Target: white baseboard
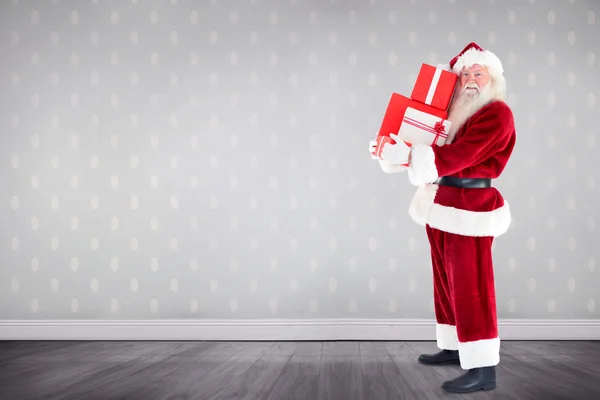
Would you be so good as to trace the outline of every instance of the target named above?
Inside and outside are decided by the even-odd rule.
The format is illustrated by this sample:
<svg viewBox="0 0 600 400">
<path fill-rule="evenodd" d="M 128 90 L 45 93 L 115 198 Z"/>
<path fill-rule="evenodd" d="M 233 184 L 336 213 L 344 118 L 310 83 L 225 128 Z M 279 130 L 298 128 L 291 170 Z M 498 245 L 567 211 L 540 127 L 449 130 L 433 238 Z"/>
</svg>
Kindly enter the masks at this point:
<svg viewBox="0 0 600 400">
<path fill-rule="evenodd" d="M 276 341 L 291 340 L 295 341 L 306 340 L 371 340 L 430 341 L 435 340 L 435 324 L 434 320 L 331 319 L 309 320 L 295 320 L 290 320 L 0 320 L 0 340 L 197 340 L 224 341 L 228 340 L 245 341 L 261 340 Z M 499 320 L 500 340 L 600 340 L 600 320 Z"/>
</svg>

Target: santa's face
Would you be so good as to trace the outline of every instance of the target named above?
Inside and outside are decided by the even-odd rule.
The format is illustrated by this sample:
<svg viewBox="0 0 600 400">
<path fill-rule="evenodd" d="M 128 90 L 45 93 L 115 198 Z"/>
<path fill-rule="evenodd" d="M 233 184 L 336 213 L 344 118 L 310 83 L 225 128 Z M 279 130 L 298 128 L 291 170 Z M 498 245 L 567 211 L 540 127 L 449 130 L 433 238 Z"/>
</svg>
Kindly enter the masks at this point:
<svg viewBox="0 0 600 400">
<path fill-rule="evenodd" d="M 463 68 L 459 77 L 460 94 L 472 98 L 477 97 L 490 81 L 490 76 L 487 68 L 478 64 L 475 64 L 468 68 Z"/>
<path fill-rule="evenodd" d="M 451 123 L 446 144 L 452 143 L 454 136 L 463 124 L 466 121 L 476 112 L 495 98 L 499 98 L 497 88 L 490 76 L 488 69 L 479 65 L 474 65 L 469 68 L 464 68 L 461 72 L 456 88 L 456 92 L 449 111 L 448 119 Z"/>
</svg>

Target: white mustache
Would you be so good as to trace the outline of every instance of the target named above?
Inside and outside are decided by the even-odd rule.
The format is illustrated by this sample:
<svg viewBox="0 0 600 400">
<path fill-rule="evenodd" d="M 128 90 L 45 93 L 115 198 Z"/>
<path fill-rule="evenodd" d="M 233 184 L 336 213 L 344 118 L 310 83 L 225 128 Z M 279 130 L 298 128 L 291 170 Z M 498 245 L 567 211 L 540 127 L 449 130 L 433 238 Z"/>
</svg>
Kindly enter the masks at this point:
<svg viewBox="0 0 600 400">
<path fill-rule="evenodd" d="M 466 91 L 468 89 L 475 89 L 479 91 L 479 87 L 477 85 L 473 84 L 467 84 L 463 89 L 463 91 Z"/>
</svg>

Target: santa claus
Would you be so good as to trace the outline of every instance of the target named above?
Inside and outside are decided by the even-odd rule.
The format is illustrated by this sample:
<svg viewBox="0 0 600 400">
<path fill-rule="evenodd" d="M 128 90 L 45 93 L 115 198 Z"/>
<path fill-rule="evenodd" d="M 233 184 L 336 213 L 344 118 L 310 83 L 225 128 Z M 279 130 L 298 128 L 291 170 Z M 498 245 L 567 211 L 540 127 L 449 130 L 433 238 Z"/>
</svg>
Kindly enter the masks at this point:
<svg viewBox="0 0 600 400">
<path fill-rule="evenodd" d="M 506 85 L 502 64 L 497 56 L 474 43 L 470 44 L 443 68 L 458 74 L 458 79 L 448 118 L 452 123 L 446 143 L 441 146 L 415 145 L 410 147 L 393 135 L 397 144 L 385 144 L 379 160 L 382 169 L 388 173 L 407 171 L 410 182 L 418 187 L 409 208 L 409 214 L 416 223 L 424 226 L 431 246 L 437 346 L 442 350 L 438 353 L 421 355 L 419 361 L 429 365 L 458 364 L 467 372 L 455 379 L 442 383 L 442 388 L 451 392 L 469 392 L 496 388 L 495 366 L 499 363 L 500 343 L 497 326 L 496 300 L 492 256 L 492 241 L 507 231 L 512 220 L 508 203 L 492 184 L 492 179 L 498 178 L 505 168 L 515 145 L 516 136 L 513 115 L 505 100 Z M 373 149 L 373 140 L 369 145 L 369 151 Z"/>
</svg>

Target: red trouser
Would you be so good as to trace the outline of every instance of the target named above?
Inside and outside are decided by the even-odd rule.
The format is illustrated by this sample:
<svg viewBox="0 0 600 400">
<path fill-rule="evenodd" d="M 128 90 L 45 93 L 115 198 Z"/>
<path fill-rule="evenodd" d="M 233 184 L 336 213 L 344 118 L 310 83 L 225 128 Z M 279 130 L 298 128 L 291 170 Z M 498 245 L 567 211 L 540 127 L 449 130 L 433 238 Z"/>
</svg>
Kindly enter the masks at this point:
<svg viewBox="0 0 600 400">
<path fill-rule="evenodd" d="M 498 335 L 492 252 L 493 237 L 475 237 L 459 235 L 442 231 L 426 226 L 427 233 L 431 247 L 431 254 L 433 269 L 434 299 L 436 320 L 436 334 L 437 344 L 440 349 L 458 350 L 462 369 L 468 369 L 499 364 L 500 341 Z"/>
</svg>

